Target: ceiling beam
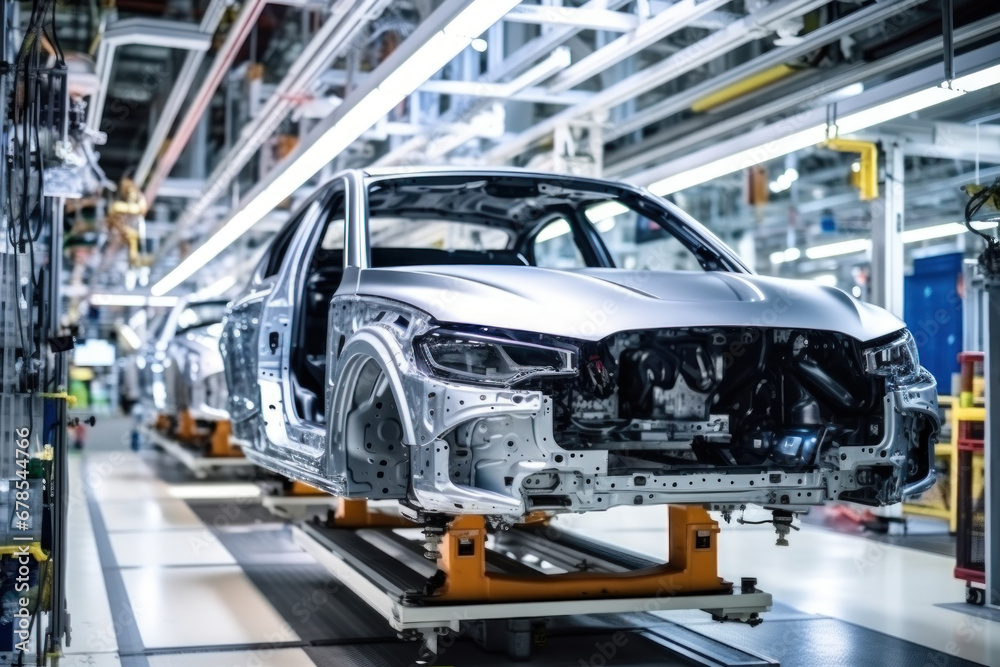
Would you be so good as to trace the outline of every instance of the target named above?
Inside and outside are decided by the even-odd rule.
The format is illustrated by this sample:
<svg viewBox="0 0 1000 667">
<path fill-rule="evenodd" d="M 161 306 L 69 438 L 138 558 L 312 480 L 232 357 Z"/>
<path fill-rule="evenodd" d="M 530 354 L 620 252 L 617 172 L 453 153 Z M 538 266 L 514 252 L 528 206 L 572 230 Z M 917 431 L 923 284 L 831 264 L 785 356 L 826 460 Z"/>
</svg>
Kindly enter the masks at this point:
<svg viewBox="0 0 1000 667">
<path fill-rule="evenodd" d="M 793 61 L 825 45 L 840 39 L 844 36 L 865 29 L 918 4 L 924 0 L 896 0 L 870 5 L 810 32 L 800 43 L 775 48 L 760 56 L 728 70 L 723 74 L 686 89 L 682 92 L 640 110 L 632 117 L 610 129 L 605 138 L 609 141 L 625 135 L 691 107 L 692 102 L 717 93 L 738 82 L 776 67 Z M 811 87 L 809 93 L 818 96 Z"/>
<path fill-rule="evenodd" d="M 784 93 L 774 100 L 757 104 L 743 112 L 705 125 L 694 119 L 663 132 L 671 137 L 664 141 L 657 135 L 645 137 L 642 144 L 609 154 L 605 172 L 607 176 L 620 177 L 650 165 L 656 164 L 696 149 L 700 146 L 748 129 L 767 119 L 797 108 L 812 108 L 825 103 L 823 97 L 854 84 L 871 80 L 934 57 L 941 52 L 942 40 L 939 36 L 870 63 L 861 63 L 828 72 L 819 80 L 797 90 Z M 956 30 L 954 39 L 956 46 L 966 45 L 1000 31 L 1000 13 Z M 647 116 L 641 121 L 628 121 L 609 130 L 604 138 L 621 136 L 620 129 L 627 125 L 632 132 L 652 120 Z M 671 98 L 663 102 L 660 111 L 666 111 L 667 104 L 673 105 L 676 101 Z M 646 110 L 640 110 L 637 116 L 644 116 Z"/>
<path fill-rule="evenodd" d="M 582 29 L 611 31 L 616 32 L 630 32 L 639 25 L 639 17 L 633 14 L 605 9 L 548 5 L 518 5 L 503 18 L 507 22 L 565 26 Z"/>
<path fill-rule="evenodd" d="M 99 131 L 102 123 L 104 109 L 117 49 L 127 45 L 139 45 L 205 51 L 211 46 L 210 36 L 202 33 L 196 26 L 186 23 L 161 19 L 137 18 L 131 18 L 115 21 L 105 30 L 99 43 L 95 67 L 100 83 L 89 103 L 87 123 L 90 130 Z"/>
<path fill-rule="evenodd" d="M 135 182 L 141 184 L 145 182 L 154 161 L 169 133 L 204 59 L 204 51 L 189 51 L 175 79 L 171 90 L 153 128 L 137 167 L 134 178 Z M 210 36 L 214 34 L 229 3 L 227 0 L 211 0 L 199 26 L 200 32 Z"/>
<path fill-rule="evenodd" d="M 175 234 L 168 238 L 157 252 L 158 259 L 180 240 L 188 227 L 200 218 L 207 208 L 224 195 L 229 185 L 262 146 L 274 133 L 295 106 L 311 96 L 313 85 L 333 60 L 352 46 L 363 28 L 369 24 L 371 17 L 380 15 L 391 0 L 339 0 L 333 7 L 330 15 L 306 45 L 256 117 L 243 127 L 236 142 L 223 157 L 210 175 L 200 196 L 189 203 L 178 222 Z"/>
<path fill-rule="evenodd" d="M 497 98 L 557 105 L 571 105 L 580 103 L 592 97 L 594 93 L 583 91 L 567 91 L 563 93 L 552 93 L 542 86 L 531 86 L 514 91 L 510 87 L 504 88 L 507 84 L 501 84 L 488 82 L 441 79 L 431 79 L 422 84 L 418 90 L 424 92 L 455 96 Z M 348 76 L 346 70 L 326 70 L 319 79 L 322 84 L 330 86 L 341 86 L 347 84 Z M 353 80 L 355 84 L 364 79 L 364 75 L 356 75 Z"/>
<path fill-rule="evenodd" d="M 736 48 L 771 32 L 766 26 L 793 16 L 801 15 L 826 4 L 826 0 L 778 0 L 737 21 L 663 60 L 605 88 L 589 100 L 546 118 L 518 135 L 506 137 L 484 156 L 484 162 L 493 164 L 502 163 L 522 153 L 536 142 L 552 134 L 556 128 L 581 117 L 599 115 L 624 102 L 634 98 L 699 67 Z"/>
<path fill-rule="evenodd" d="M 243 43 L 249 36 L 266 4 L 266 0 L 246 0 L 234 23 L 229 29 L 225 40 L 218 52 L 186 112 L 146 182 L 144 194 L 149 206 L 155 201 L 159 187 L 169 175 L 196 128 L 223 78 L 230 69 Z"/>
<path fill-rule="evenodd" d="M 795 138 L 796 142 L 809 140 L 814 131 L 821 133 L 829 119 L 826 106 L 799 113 L 727 139 L 712 143 L 699 150 L 679 153 L 680 157 L 656 165 L 643 171 L 629 175 L 626 181 L 645 186 L 684 174 L 685 180 L 691 180 L 694 170 L 703 169 L 721 159 L 728 159 L 748 151 L 759 153 L 760 157 L 745 166 L 784 156 L 789 152 L 788 143 L 789 136 Z M 941 82 L 942 73 L 938 62 L 887 82 L 837 103 L 836 110 L 839 120 L 849 116 L 920 91 L 935 89 Z M 1000 52 L 991 44 L 966 53 L 956 58 L 956 65 L 963 74 L 996 64 L 1000 56 Z"/>
<path fill-rule="evenodd" d="M 655 16 L 646 19 L 637 25 L 635 29 L 591 53 L 557 76 L 548 87 L 553 92 L 562 92 L 575 87 L 648 47 L 681 30 L 690 25 L 693 21 L 727 3 L 729 0 L 680 0 Z"/>
</svg>

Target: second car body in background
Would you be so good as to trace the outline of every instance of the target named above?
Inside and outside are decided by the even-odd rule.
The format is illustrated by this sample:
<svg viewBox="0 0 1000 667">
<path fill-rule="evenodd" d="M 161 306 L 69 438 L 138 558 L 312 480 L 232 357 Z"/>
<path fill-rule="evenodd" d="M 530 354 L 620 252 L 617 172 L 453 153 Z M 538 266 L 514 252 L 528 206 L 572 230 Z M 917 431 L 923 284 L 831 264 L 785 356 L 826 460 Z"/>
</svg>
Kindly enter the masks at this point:
<svg viewBox="0 0 1000 667">
<path fill-rule="evenodd" d="M 227 398 L 223 362 L 218 346 L 226 304 L 226 300 L 191 301 L 184 299 L 152 325 L 151 334 L 136 355 L 136 362 L 139 367 L 141 392 L 140 407 L 148 419 L 161 415 L 175 416 L 186 410 L 195 420 L 217 421 L 229 418 L 226 410 Z"/>
</svg>

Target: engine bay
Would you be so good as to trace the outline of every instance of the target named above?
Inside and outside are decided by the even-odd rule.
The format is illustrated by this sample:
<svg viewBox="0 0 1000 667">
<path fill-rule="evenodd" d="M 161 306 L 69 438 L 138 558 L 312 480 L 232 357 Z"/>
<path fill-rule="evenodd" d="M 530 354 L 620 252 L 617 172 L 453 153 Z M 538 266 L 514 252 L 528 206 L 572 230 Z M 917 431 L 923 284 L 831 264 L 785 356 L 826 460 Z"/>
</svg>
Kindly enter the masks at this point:
<svg viewBox="0 0 1000 667">
<path fill-rule="evenodd" d="M 623 332 L 589 345 L 581 352 L 579 374 L 573 381 L 551 382 L 544 390 L 553 397 L 555 436 L 560 447 L 572 450 L 609 449 L 611 472 L 755 467 L 775 465 L 790 471 L 817 467 L 835 446 L 861 446 L 879 442 L 883 434 L 883 419 L 877 407 L 885 392 L 883 379 L 865 375 L 858 343 L 847 336 L 826 332 L 785 329 L 743 328 L 688 329 Z"/>
</svg>

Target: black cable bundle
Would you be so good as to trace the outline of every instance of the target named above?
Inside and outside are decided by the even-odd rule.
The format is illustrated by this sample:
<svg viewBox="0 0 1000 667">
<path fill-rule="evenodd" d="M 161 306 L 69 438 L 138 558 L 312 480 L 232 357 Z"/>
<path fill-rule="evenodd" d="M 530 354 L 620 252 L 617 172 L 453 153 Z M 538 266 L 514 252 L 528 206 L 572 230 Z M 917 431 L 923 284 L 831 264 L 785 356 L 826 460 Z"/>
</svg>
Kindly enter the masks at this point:
<svg viewBox="0 0 1000 667">
<path fill-rule="evenodd" d="M 17 299 L 14 310 L 21 357 L 17 391 L 34 394 L 45 389 L 40 379 L 45 368 L 40 348 L 46 337 L 43 319 L 46 298 L 40 293 L 44 284 L 43 273 L 47 271 L 49 280 L 58 280 L 58 266 L 36 263 L 36 244 L 52 244 L 53 203 L 44 196 L 44 153 L 64 137 L 60 116 L 66 103 L 57 101 L 66 94 L 66 65 L 55 27 L 56 0 L 35 0 L 12 70 L 3 74 L 0 92 L 6 101 L 7 116 L 3 119 L 3 137 L 9 147 L 6 163 L 6 177 L 3 181 L 3 213 L 7 223 L 7 235 L 14 266 L 14 276 L 2 276 L 3 282 L 12 281 Z M 40 597 L 31 616 L 30 628 L 41 642 L 43 630 L 40 619 L 41 604 Z M 50 588 L 53 569 L 39 570 L 38 589 Z M 35 396 L 27 401 L 27 419 L 34 432 L 36 424 Z M 28 259 L 28 285 L 21 285 L 22 254 Z M 51 44 L 55 59 L 54 67 L 49 67 L 49 57 L 42 47 L 45 40 Z M 42 498 L 49 518 L 54 510 L 54 499 Z M 46 476 L 45 489 L 54 489 L 51 468 Z M 54 372 L 50 372 L 49 385 L 57 380 Z M 54 424 L 49 431 L 61 428 L 63 424 Z M 0 59 L 8 60 L 8 53 L 1 53 Z M 48 441 L 48 434 L 42 434 L 42 442 Z M 52 313 L 57 304 L 48 304 Z M 24 656 L 22 652 L 18 664 L 23 664 Z"/>
<path fill-rule="evenodd" d="M 12 247 L 16 282 L 21 274 L 20 255 L 26 255 L 29 263 L 30 289 L 37 294 L 41 281 L 35 258 L 35 243 L 41 239 L 47 225 L 52 225 L 51 207 L 44 205 L 44 173 L 42 129 L 49 133 L 49 145 L 61 138 L 53 133 L 59 129 L 43 124 L 43 112 L 52 115 L 52 103 L 45 96 L 53 82 L 41 42 L 48 39 L 55 53 L 55 70 L 65 72 L 65 61 L 55 28 L 56 0 L 40 0 L 33 3 L 31 15 L 14 63 L 12 84 L 0 92 L 7 96 L 9 113 L 5 122 L 10 141 L 11 154 L 7 161 L 8 173 L 3 207 L 7 222 L 8 241 Z M 17 283 L 18 306 L 15 310 L 22 354 L 22 375 L 24 389 L 34 391 L 40 362 L 35 326 L 41 319 L 42 298 L 29 299 L 33 311 L 25 318 L 21 308 L 22 286 Z"/>
<path fill-rule="evenodd" d="M 8 181 L 7 204 L 11 224 L 8 232 L 11 243 L 17 246 L 18 252 L 25 252 L 26 245 L 38 241 L 45 221 L 45 213 L 42 209 L 43 176 L 44 168 L 40 132 L 48 72 L 41 41 L 46 38 L 53 46 L 56 56 L 56 66 L 65 69 L 65 62 L 55 29 L 55 0 L 42 0 L 33 4 L 32 13 L 14 65 L 14 76 L 10 119 L 12 123 L 14 156 Z"/>
</svg>

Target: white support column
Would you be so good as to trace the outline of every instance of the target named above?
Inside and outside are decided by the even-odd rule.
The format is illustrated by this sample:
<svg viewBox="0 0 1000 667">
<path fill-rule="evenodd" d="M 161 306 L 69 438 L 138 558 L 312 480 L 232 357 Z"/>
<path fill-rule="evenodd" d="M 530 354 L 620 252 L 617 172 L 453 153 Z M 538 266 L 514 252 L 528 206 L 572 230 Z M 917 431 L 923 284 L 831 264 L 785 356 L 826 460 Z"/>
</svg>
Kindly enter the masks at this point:
<svg viewBox="0 0 1000 667">
<path fill-rule="evenodd" d="M 904 268 L 902 235 L 904 220 L 904 152 L 898 144 L 888 144 L 885 148 L 885 180 L 883 197 L 872 205 L 873 222 L 871 294 L 873 303 L 882 307 L 898 317 L 903 316 L 903 276 Z"/>
<path fill-rule="evenodd" d="M 902 318 L 903 314 L 903 276 L 904 268 L 902 235 L 904 220 L 904 152 L 897 143 L 885 143 L 884 170 L 885 176 L 882 197 L 872 203 L 871 211 L 872 215 L 871 302 Z M 884 517 L 902 517 L 902 504 L 874 509 L 874 514 Z"/>
</svg>

